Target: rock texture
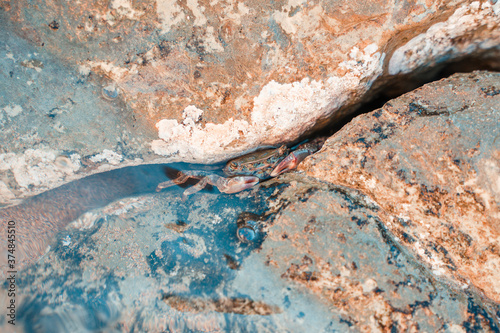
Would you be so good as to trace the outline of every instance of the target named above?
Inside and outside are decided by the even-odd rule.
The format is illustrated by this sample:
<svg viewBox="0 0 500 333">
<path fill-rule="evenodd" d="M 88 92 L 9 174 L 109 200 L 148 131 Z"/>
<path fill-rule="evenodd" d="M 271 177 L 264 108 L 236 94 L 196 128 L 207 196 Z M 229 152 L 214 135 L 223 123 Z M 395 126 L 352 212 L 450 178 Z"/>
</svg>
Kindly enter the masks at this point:
<svg viewBox="0 0 500 333">
<path fill-rule="evenodd" d="M 287 1 L 267 2 L 264 6 L 261 1 L 153 0 L 130 1 L 126 0 L 100 1 L 86 0 L 73 4 L 58 0 L 50 1 L 1 1 L 2 44 L 0 48 L 1 74 L 0 119 L 2 147 L 0 153 L 0 201 L 5 203 L 50 189 L 72 180 L 107 169 L 142 163 L 182 161 L 209 163 L 224 160 L 259 146 L 293 141 L 332 120 L 353 111 L 352 106 L 362 100 L 370 89 L 399 81 L 403 74 L 467 56 L 487 56 L 498 60 L 500 35 L 500 4 L 496 1 L 415 1 L 400 3 L 389 1 Z"/>
<path fill-rule="evenodd" d="M 328 140 L 322 150 L 306 159 L 296 172 L 287 173 L 242 193 L 229 195 L 203 190 L 181 203 L 179 187 L 156 195 L 142 194 L 119 200 L 104 208 L 88 212 L 59 234 L 50 251 L 18 276 L 19 327 L 26 331 L 65 332 L 69 330 L 175 332 L 195 331 L 322 332 L 342 331 L 381 332 L 404 331 L 449 332 L 490 332 L 499 330 L 499 199 L 500 73 L 476 72 L 456 75 L 423 87 L 389 102 L 382 108 L 356 118 Z M 243 224 L 255 225 L 258 234 L 254 242 L 240 242 L 236 229 Z M 148 191 L 148 182 L 137 181 L 127 192 Z M 111 187 L 124 186 L 112 176 Z M 0 299 L 7 299 L 6 288 L 1 288 Z M 47 200 L 47 209 L 58 204 Z M 117 179 L 130 180 L 131 174 Z M 4 318 L 0 318 L 0 325 L 7 325 Z"/>
<path fill-rule="evenodd" d="M 361 192 L 375 202 L 380 208 L 378 215 L 382 222 L 395 237 L 397 242 L 410 248 L 417 257 L 428 265 L 434 275 L 449 278 L 465 288 L 472 286 L 479 288 L 488 298 L 500 303 L 500 186 L 500 89 L 500 75 L 496 73 L 456 74 L 449 79 L 430 84 L 389 102 L 381 109 L 354 119 L 326 143 L 321 153 L 300 166 L 311 176 L 334 184 L 343 185 Z"/>
</svg>

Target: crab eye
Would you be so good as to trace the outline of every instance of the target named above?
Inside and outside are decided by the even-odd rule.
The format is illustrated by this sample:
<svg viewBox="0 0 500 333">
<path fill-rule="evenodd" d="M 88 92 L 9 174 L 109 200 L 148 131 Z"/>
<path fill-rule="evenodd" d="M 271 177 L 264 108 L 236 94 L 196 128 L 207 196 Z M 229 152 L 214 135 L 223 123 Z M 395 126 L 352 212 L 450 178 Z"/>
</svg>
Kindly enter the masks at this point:
<svg viewBox="0 0 500 333">
<path fill-rule="evenodd" d="M 235 162 L 230 162 L 229 164 L 229 168 L 233 170 L 237 168 L 238 164 Z"/>
</svg>

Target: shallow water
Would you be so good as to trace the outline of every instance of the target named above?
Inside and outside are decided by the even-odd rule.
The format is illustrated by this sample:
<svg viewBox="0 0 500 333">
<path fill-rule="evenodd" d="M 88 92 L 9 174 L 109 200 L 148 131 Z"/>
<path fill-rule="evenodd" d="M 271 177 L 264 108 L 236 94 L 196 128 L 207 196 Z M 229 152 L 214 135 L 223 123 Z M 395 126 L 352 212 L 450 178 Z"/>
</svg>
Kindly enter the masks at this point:
<svg viewBox="0 0 500 333">
<path fill-rule="evenodd" d="M 258 250 L 265 238 L 265 230 L 273 215 L 268 206 L 270 196 L 280 190 L 277 186 L 233 195 L 218 194 L 215 190 L 206 190 L 190 197 L 184 202 L 180 201 L 181 188 L 173 188 L 161 193 L 153 193 L 157 184 L 165 179 L 166 165 L 152 165 L 123 169 L 90 177 L 48 192 L 26 201 L 22 206 L 34 218 L 39 217 L 37 235 L 47 226 L 62 228 L 71 220 L 77 219 L 76 226 L 61 230 L 56 236 L 35 239 L 44 242 L 26 250 L 41 249 L 46 242 L 52 247 L 38 262 L 30 252 L 28 257 L 37 262 L 18 274 L 18 325 L 27 332 L 128 331 L 196 331 L 201 330 L 230 331 L 248 329 L 271 331 L 281 328 L 293 329 L 281 301 L 283 293 L 288 293 L 282 281 L 266 273 L 262 262 L 245 263 L 251 253 Z M 254 239 L 242 241 L 237 236 L 238 227 L 252 226 L 255 233 Z M 15 219 L 21 207 L 12 207 L 2 210 L 2 215 Z M 316 313 L 318 305 L 313 302 L 299 312 Z M 33 236 L 30 230 L 26 230 L 26 238 Z M 1 318 L 2 325 L 6 327 L 5 318 Z M 19 245 L 30 242 L 24 239 Z"/>
<path fill-rule="evenodd" d="M 166 165 L 151 165 L 134 168 L 126 168 L 102 175 L 95 175 L 27 200 L 23 206 L 42 226 L 33 234 L 26 228 L 26 237 L 46 241 L 28 249 L 40 249 L 42 244 L 50 244 L 50 250 L 38 258 L 34 257 L 16 277 L 17 316 L 15 330 L 21 332 L 344 332 L 369 323 L 371 319 L 356 309 L 361 305 L 369 313 L 380 311 L 376 306 L 382 306 L 395 323 L 406 323 L 400 316 L 406 312 L 425 331 L 444 325 L 462 325 L 478 330 L 496 329 L 495 323 L 479 300 L 469 292 L 459 293 L 437 281 L 405 250 L 401 248 L 374 215 L 376 208 L 368 208 L 348 191 L 325 188 L 318 184 L 292 183 L 293 176 L 283 184 L 271 181 L 237 194 L 221 194 L 215 189 L 207 189 L 181 200 L 183 188 L 173 187 L 158 193 L 154 192 L 157 183 L 168 179 Z M 1 316 L 0 331 L 13 331 L 7 317 Z M 39 239 L 40 230 L 49 225 L 61 228 L 59 233 L 54 229 Z M 0 292 L 0 298 L 6 299 L 9 286 L 5 281 Z M 0 212 L 15 215 L 16 206 Z M 174 170 L 186 166 L 176 165 Z"/>
<path fill-rule="evenodd" d="M 21 257 L 18 261 L 18 265 L 25 265 L 34 262 L 45 250 L 56 234 L 81 215 L 90 210 L 103 207 L 113 201 L 125 197 L 147 193 L 153 193 L 160 182 L 176 177 L 178 172 L 187 168 L 217 168 L 217 166 L 203 166 L 178 163 L 167 165 L 146 165 L 134 167 L 127 167 L 107 172 L 96 174 L 67 184 L 25 200 L 21 204 L 0 209 L 0 220 L 16 222 L 17 248 Z M 0 236 L 6 239 L 7 228 L 3 228 L 0 232 Z M 196 180 L 185 183 L 184 187 L 192 185 Z M 2 252 L 6 251 L 5 244 L 3 244 Z M 3 256 L 2 261 L 7 256 Z M 1 262 L 3 266 L 6 262 Z"/>
</svg>

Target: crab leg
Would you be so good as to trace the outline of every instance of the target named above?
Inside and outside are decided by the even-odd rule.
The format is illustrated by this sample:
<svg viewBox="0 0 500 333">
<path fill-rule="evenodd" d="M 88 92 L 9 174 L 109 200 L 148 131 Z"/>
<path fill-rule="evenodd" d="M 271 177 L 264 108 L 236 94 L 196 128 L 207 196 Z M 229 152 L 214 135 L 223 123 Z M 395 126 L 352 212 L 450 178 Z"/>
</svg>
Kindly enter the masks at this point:
<svg viewBox="0 0 500 333">
<path fill-rule="evenodd" d="M 318 138 L 299 146 L 296 150 L 292 152 L 274 168 L 270 175 L 271 177 L 275 177 L 287 171 L 295 169 L 298 165 L 301 162 L 308 156 L 318 151 L 322 146 L 326 138 Z"/>
<path fill-rule="evenodd" d="M 295 169 L 299 163 L 312 153 L 306 150 L 302 150 L 300 151 L 298 150 L 291 153 L 274 168 L 270 175 L 271 177 L 275 177 L 287 171 Z"/>
<path fill-rule="evenodd" d="M 197 192 L 205 188 L 207 184 L 209 184 L 217 187 L 220 192 L 231 194 L 232 193 L 236 193 L 252 187 L 258 183 L 260 179 L 258 177 L 250 176 L 238 176 L 230 178 L 227 178 L 211 174 L 213 175 L 208 175 L 200 179 L 198 183 L 191 187 L 186 189 L 183 193 L 182 200 L 185 201 L 188 196 Z"/>
<path fill-rule="evenodd" d="M 188 171 L 179 173 L 181 174 L 176 178 L 172 180 L 163 182 L 157 186 L 156 191 L 158 192 L 165 188 L 184 183 L 187 179 L 191 178 L 200 179 L 198 183 L 189 188 L 186 189 L 183 194 L 183 200 L 185 200 L 187 196 L 195 193 L 203 189 L 208 184 L 215 186 L 219 189 L 220 192 L 231 194 L 239 192 L 249 188 L 257 184 L 261 180 L 257 177 L 251 176 L 238 176 L 230 178 L 227 178 L 201 171 Z"/>
<path fill-rule="evenodd" d="M 187 174 L 189 173 L 179 172 L 179 176 L 176 178 L 172 180 L 163 182 L 157 185 L 156 192 L 160 192 L 162 189 L 170 187 L 175 185 L 179 185 L 182 184 L 188 180 L 186 179 L 193 178 L 200 178 L 197 176 Z"/>
<path fill-rule="evenodd" d="M 252 187 L 257 184 L 261 180 L 257 177 L 253 176 L 237 176 L 229 178 L 226 178 L 215 175 L 212 175 L 206 178 L 209 178 L 209 184 L 214 185 L 218 188 L 221 192 L 230 194 L 239 192 Z M 213 183 L 210 181 L 214 181 Z"/>
</svg>

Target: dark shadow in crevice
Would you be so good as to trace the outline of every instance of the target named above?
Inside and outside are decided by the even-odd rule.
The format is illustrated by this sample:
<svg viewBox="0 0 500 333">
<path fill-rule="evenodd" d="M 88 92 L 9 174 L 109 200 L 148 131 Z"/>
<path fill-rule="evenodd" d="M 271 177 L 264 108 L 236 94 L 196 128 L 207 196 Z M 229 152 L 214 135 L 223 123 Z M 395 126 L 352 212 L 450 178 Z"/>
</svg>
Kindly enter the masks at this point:
<svg viewBox="0 0 500 333">
<path fill-rule="evenodd" d="M 423 68 L 407 74 L 400 74 L 390 77 L 385 77 L 376 81 L 373 85 L 371 90 L 365 94 L 361 101 L 338 111 L 323 125 L 321 129 L 312 133 L 308 133 L 307 138 L 322 136 L 331 136 L 357 116 L 363 114 L 373 111 L 380 108 L 389 101 L 414 90 L 428 83 L 447 78 L 456 73 L 470 73 L 474 71 L 485 70 L 495 72 L 500 72 L 500 50 L 493 49 L 485 51 L 479 55 L 463 57 L 452 61 L 440 63 L 430 67 Z"/>
</svg>

